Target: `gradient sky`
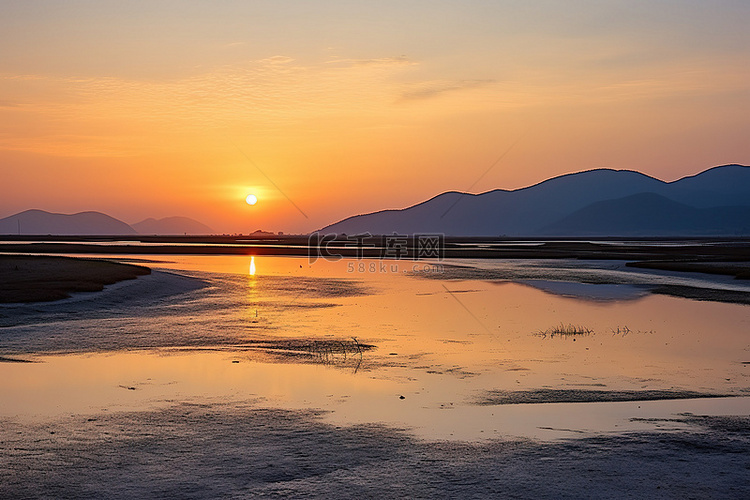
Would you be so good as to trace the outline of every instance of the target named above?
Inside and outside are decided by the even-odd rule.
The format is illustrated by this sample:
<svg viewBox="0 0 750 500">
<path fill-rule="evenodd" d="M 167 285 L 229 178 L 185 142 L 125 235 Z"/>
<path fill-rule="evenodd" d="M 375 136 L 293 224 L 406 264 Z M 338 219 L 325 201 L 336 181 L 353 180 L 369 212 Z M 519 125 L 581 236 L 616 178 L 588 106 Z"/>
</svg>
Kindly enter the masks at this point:
<svg viewBox="0 0 750 500">
<path fill-rule="evenodd" d="M 32 207 L 66 213 L 98 209 L 131 224 L 147 217 L 182 215 L 195 218 L 222 232 L 280 231 L 305 233 L 353 214 L 411 205 L 448 190 L 479 192 L 523 187 L 563 173 L 602 167 L 638 170 L 668 182 L 725 163 L 750 164 L 750 5 L 749 1 L 379 1 L 95 1 L 0 1 L 0 218 Z M 249 192 L 261 200 L 252 208 L 243 202 Z"/>
</svg>

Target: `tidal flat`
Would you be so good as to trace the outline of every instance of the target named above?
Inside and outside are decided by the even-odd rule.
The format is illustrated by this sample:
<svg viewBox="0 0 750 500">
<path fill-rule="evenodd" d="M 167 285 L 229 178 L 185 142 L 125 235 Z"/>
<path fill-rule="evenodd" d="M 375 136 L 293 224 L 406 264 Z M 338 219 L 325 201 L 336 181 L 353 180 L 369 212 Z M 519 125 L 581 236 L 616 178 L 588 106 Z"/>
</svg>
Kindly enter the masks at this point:
<svg viewBox="0 0 750 500">
<path fill-rule="evenodd" d="M 151 274 L 52 303 L 0 305 L 0 357 L 0 367 L 2 496 L 201 498 L 286 495 L 348 498 L 361 495 L 566 497 L 685 496 L 737 498 L 748 495 L 750 388 L 750 306 L 659 294 L 659 285 L 750 293 L 747 284 L 723 276 L 632 268 L 623 261 L 517 260 L 395 261 L 384 268 L 354 259 L 310 262 L 305 258 L 261 256 L 179 256 L 151 258 Z M 559 325 L 581 325 L 580 334 L 549 335 Z"/>
<path fill-rule="evenodd" d="M 59 256 L 13 255 L 0 255 L 0 303 L 39 302 L 58 300 L 70 297 L 72 293 L 101 291 L 106 286 L 125 280 L 133 279 L 151 273 L 147 267 L 96 259 L 75 259 Z"/>
</svg>

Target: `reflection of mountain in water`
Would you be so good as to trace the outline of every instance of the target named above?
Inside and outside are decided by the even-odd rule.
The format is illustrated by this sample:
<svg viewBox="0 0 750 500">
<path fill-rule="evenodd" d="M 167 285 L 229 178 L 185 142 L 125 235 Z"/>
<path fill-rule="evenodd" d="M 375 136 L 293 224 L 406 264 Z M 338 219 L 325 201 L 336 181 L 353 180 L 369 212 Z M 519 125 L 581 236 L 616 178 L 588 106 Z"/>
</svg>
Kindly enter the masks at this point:
<svg viewBox="0 0 750 500">
<path fill-rule="evenodd" d="M 642 286 L 623 284 L 594 284 L 560 281 L 538 280 L 520 280 L 516 283 L 531 286 L 544 292 L 564 297 L 590 301 L 603 302 L 631 300 L 637 300 L 649 294 L 648 288 Z"/>
<path fill-rule="evenodd" d="M 625 261 L 612 261 L 507 259 L 494 261 L 465 261 L 460 264 L 445 264 L 440 272 L 414 272 L 410 274 L 421 278 L 451 281 L 480 280 L 499 284 L 513 282 L 530 286 L 551 294 L 588 301 L 611 301 L 634 300 L 651 293 L 658 293 L 702 300 L 743 303 L 750 303 L 750 283 L 735 280 L 730 276 L 649 270 L 625 266 Z"/>
</svg>

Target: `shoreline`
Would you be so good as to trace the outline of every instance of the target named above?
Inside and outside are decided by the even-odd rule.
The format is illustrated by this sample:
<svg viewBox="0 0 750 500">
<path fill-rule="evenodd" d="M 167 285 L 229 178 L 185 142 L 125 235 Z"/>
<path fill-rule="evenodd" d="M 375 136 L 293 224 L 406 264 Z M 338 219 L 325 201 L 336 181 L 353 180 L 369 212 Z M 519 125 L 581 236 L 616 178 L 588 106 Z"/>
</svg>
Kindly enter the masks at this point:
<svg viewBox="0 0 750 500">
<path fill-rule="evenodd" d="M 441 258 L 421 259 L 412 255 L 419 250 L 413 246 L 414 240 L 406 248 L 406 254 L 399 257 L 383 257 L 382 236 L 364 240 L 363 247 L 343 247 L 307 246 L 308 238 L 286 237 L 253 239 L 232 237 L 197 238 L 193 237 L 105 238 L 68 237 L 45 242 L 21 237 L 0 236 L 0 278 L 5 285 L 0 294 L 0 304 L 44 302 L 70 298 L 70 293 L 101 291 L 104 286 L 150 273 L 150 268 L 136 264 L 154 262 L 149 256 L 187 255 L 308 257 L 311 262 L 343 258 L 390 262 L 433 262 L 475 260 L 495 261 L 502 260 L 624 260 L 625 267 L 660 272 L 694 273 L 732 278 L 741 282 L 750 280 L 750 240 L 743 239 L 679 240 L 674 239 L 577 241 L 569 240 L 528 240 L 447 238 Z M 648 287 L 648 292 L 696 300 L 750 304 L 750 292 L 666 285 Z M 82 254 L 90 257 L 52 256 L 55 254 Z M 117 255 L 117 262 L 106 261 L 109 255 Z M 123 262 L 122 255 L 130 256 L 132 264 Z M 28 263 L 16 270 L 19 262 Z"/>
<path fill-rule="evenodd" d="M 520 238 L 464 238 L 439 236 L 438 246 L 439 254 L 426 255 L 419 242 L 412 237 L 398 236 L 398 251 L 394 252 L 394 241 L 388 236 L 352 237 L 341 236 L 331 239 L 302 236 L 279 236 L 259 238 L 218 236 L 207 237 L 88 237 L 16 236 L 0 235 L 0 253 L 49 254 L 86 254 L 179 255 L 239 255 L 300 256 L 320 259 L 346 257 L 418 260 L 425 258 L 508 259 L 566 259 L 609 260 L 681 262 L 750 262 L 750 238 L 654 238 L 634 239 L 612 238 L 546 239 Z"/>
<path fill-rule="evenodd" d="M 0 255 L 0 282 L 4 283 L 0 291 L 0 303 L 5 304 L 22 303 L 49 302 L 69 298 L 71 293 L 103 291 L 104 286 L 150 274 L 151 270 L 147 267 L 121 263 L 100 259 L 88 259 L 59 256 L 15 255 Z"/>
</svg>

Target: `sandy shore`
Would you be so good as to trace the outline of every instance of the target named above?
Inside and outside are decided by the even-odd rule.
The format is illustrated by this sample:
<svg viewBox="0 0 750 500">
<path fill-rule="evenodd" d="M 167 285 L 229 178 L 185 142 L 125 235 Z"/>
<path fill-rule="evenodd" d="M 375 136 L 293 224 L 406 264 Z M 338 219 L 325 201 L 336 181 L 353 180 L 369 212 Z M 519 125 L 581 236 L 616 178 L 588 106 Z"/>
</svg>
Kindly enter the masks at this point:
<svg viewBox="0 0 750 500">
<path fill-rule="evenodd" d="M 182 404 L 151 412 L 104 412 L 99 414 L 73 415 L 51 422 L 30 423 L 4 419 L 0 428 L 1 457 L 0 496 L 7 498 L 254 498 L 258 497 L 307 498 L 555 498 L 747 498 L 750 492 L 747 480 L 749 435 L 747 417 L 706 417 L 686 415 L 674 419 L 687 426 L 683 431 L 633 433 L 542 443 L 526 440 L 505 440 L 486 443 L 428 442 L 417 440 L 404 431 L 379 425 L 336 427 L 322 422 L 320 412 L 288 411 L 226 405 Z"/>
<path fill-rule="evenodd" d="M 12 256 L 0 255 L 0 303 L 39 302 L 57 300 L 70 297 L 70 293 L 101 291 L 104 286 L 150 274 L 150 269 L 145 267 L 102 260 L 39 256 Z"/>
</svg>

